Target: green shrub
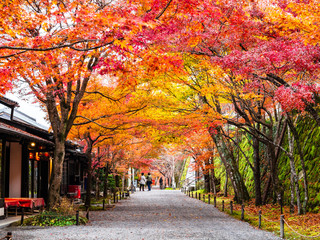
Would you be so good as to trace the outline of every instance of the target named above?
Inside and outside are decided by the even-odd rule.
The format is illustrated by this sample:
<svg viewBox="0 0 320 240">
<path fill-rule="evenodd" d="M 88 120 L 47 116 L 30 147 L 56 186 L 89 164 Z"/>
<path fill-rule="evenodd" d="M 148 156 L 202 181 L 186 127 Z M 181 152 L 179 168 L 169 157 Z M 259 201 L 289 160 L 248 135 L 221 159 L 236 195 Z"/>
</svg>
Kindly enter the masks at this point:
<svg viewBox="0 0 320 240">
<path fill-rule="evenodd" d="M 60 213 L 55 212 L 51 211 L 44 211 L 44 212 L 38 215 L 30 217 L 24 220 L 23 226 L 63 226 L 76 225 L 76 216 L 74 215 L 63 215 Z M 82 225 L 86 224 L 88 220 L 85 218 L 81 216 L 79 216 L 79 224 L 83 224 Z"/>
<path fill-rule="evenodd" d="M 24 220 L 24 221 L 23 225 L 34 226 L 61 226 L 76 225 L 76 212 L 79 208 L 79 207 L 75 205 L 67 198 L 61 198 L 61 201 L 54 206 L 51 211 L 45 211 L 43 212 L 38 215 L 30 217 Z M 87 223 L 87 219 L 82 216 L 79 216 L 79 224 L 85 224 Z"/>
</svg>

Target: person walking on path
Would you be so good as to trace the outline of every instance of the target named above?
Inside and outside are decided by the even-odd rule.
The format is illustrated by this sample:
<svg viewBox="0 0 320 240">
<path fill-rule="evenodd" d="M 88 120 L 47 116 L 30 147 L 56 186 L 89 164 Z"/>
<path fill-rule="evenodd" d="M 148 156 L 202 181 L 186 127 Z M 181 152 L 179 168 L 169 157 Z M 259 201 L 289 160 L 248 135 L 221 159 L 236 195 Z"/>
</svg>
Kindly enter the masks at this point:
<svg viewBox="0 0 320 240">
<path fill-rule="evenodd" d="M 141 190 L 144 191 L 144 187 L 146 182 L 146 176 L 145 178 L 144 173 L 141 174 L 140 183 L 139 181 L 140 185 L 140 192 Z"/>
<path fill-rule="evenodd" d="M 159 181 L 160 185 L 160 189 L 163 189 L 163 178 L 161 177 Z"/>
<path fill-rule="evenodd" d="M 151 173 L 148 173 L 147 180 L 148 191 L 151 191 L 151 187 L 152 181 Z"/>
</svg>

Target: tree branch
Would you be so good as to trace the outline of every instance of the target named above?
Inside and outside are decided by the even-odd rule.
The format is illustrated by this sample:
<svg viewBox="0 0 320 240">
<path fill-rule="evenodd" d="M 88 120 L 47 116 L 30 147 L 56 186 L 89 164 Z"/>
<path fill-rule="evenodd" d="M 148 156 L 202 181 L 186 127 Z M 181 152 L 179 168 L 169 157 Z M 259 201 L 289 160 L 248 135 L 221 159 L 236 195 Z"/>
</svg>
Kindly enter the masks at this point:
<svg viewBox="0 0 320 240">
<path fill-rule="evenodd" d="M 172 1 L 173 0 L 169 0 L 166 5 L 162 10 L 162 11 L 154 18 L 158 20 L 164 13 L 167 9 L 171 3 Z"/>
</svg>

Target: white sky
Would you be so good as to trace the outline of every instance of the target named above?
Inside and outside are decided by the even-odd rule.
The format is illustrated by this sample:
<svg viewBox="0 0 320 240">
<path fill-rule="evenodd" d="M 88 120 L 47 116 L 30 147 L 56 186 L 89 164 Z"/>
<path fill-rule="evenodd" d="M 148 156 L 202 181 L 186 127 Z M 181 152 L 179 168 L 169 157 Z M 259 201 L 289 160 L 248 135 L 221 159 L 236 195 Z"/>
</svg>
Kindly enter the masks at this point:
<svg viewBox="0 0 320 240">
<path fill-rule="evenodd" d="M 35 102 L 33 97 L 29 95 L 31 97 L 28 97 L 29 100 L 27 101 L 21 98 L 23 97 L 19 96 L 17 95 L 19 94 L 10 93 L 6 93 L 5 96 L 7 98 L 14 101 L 18 102 L 20 106 L 19 108 L 16 108 L 20 111 L 36 119 L 37 122 L 43 125 L 48 127 L 50 126 L 49 122 L 48 122 L 45 120 L 46 114 L 40 107 L 41 106 L 37 103 L 33 103 Z M 22 98 L 27 98 L 25 97 L 24 97 Z"/>
</svg>

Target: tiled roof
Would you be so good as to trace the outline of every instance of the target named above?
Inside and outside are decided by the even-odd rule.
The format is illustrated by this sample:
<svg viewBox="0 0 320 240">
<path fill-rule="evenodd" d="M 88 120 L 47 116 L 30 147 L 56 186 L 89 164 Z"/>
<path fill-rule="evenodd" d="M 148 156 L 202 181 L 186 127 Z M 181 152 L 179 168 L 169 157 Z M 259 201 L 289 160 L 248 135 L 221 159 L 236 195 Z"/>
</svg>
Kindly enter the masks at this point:
<svg viewBox="0 0 320 240">
<path fill-rule="evenodd" d="M 15 127 L 9 125 L 4 123 L 0 122 L 0 133 L 8 134 L 11 135 L 23 138 L 24 139 L 28 139 L 33 141 L 42 143 L 48 145 L 52 146 L 54 145 L 53 142 L 49 141 L 45 139 L 32 134 Z"/>
<path fill-rule="evenodd" d="M 18 110 L 15 110 L 14 113 L 13 117 L 13 121 L 16 121 L 29 127 L 34 127 L 38 128 L 42 130 L 48 131 L 48 127 L 44 126 L 37 122 L 35 118 L 33 118 L 22 112 Z M 2 108 L 4 109 L 0 109 L 0 118 L 7 119 L 5 120 L 10 120 L 10 109 L 6 108 Z"/>
<path fill-rule="evenodd" d="M 2 96 L 0 96 L 0 103 L 4 104 L 5 106 L 12 107 L 19 107 L 19 104 L 18 103 L 7 98 Z"/>
</svg>

